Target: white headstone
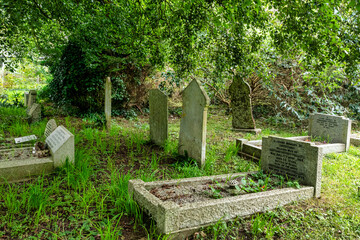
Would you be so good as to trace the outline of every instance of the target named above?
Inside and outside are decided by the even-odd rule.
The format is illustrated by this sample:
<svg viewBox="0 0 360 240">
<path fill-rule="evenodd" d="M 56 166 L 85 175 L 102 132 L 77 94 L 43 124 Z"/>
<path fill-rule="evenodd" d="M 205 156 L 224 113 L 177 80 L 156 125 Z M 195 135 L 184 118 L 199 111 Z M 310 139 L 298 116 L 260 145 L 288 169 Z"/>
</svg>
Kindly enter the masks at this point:
<svg viewBox="0 0 360 240">
<path fill-rule="evenodd" d="M 46 139 L 57 127 L 56 121 L 54 119 L 50 119 L 47 124 L 45 130 L 44 135 Z"/>
<path fill-rule="evenodd" d="M 179 146 L 179 154 L 183 155 L 187 155 L 192 158 L 197 160 L 198 164 L 202 167 L 205 163 L 206 145 L 206 135 L 207 113 L 207 109 L 210 103 L 210 100 L 206 93 L 197 80 L 193 80 L 185 89 L 182 93 L 183 104 L 181 121 L 180 123 Z"/>
<path fill-rule="evenodd" d="M 61 126 L 58 126 L 46 139 L 46 143 L 48 146 L 50 150 L 54 163 L 54 167 L 60 167 L 64 165 L 66 160 L 67 158 L 69 162 L 70 163 L 74 164 L 75 159 L 74 158 L 74 135 L 68 131 L 65 127 Z"/>
<path fill-rule="evenodd" d="M 16 144 L 30 141 L 35 140 L 38 138 L 34 135 L 28 135 L 30 136 L 26 136 L 17 138 L 14 139 Z"/>
<path fill-rule="evenodd" d="M 277 137 L 270 136 L 268 137 L 264 137 L 262 141 L 261 168 L 265 171 L 284 176 L 287 176 L 299 180 L 299 183 L 315 187 L 314 197 L 320 197 L 321 187 L 321 174 L 323 153 L 321 148 L 317 146 L 312 142 L 307 142 Z"/>
<path fill-rule="evenodd" d="M 149 120 L 150 130 L 150 138 L 155 144 L 160 145 L 164 145 L 164 144 L 168 137 L 168 99 L 166 95 L 158 89 L 152 89 L 149 93 L 149 102 L 150 116 Z"/>
<path fill-rule="evenodd" d="M 318 137 L 330 143 L 341 143 L 345 144 L 346 151 L 350 148 L 351 125 L 351 120 L 342 116 L 337 116 L 317 113 L 310 116 L 309 131 L 309 135 L 314 138 Z"/>
</svg>

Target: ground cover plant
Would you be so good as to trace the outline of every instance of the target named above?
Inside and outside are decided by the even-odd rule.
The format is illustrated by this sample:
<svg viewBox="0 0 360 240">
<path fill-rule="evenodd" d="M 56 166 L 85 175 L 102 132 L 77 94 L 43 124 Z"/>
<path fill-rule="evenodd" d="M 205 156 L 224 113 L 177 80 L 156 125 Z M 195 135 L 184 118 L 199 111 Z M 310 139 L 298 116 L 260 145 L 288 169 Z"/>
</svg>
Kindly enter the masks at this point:
<svg viewBox="0 0 360 240">
<path fill-rule="evenodd" d="M 170 138 L 163 149 L 149 143 L 149 128 L 147 115 L 129 120 L 120 117 L 113 120 L 113 127 L 108 134 L 103 128 L 93 127 L 82 119 L 73 117 L 56 117 L 58 125 L 63 125 L 75 135 L 76 157 L 76 166 L 68 165 L 47 176 L 40 176 L 26 182 L 0 185 L 0 239 L 7 239 L 170 239 L 156 233 L 156 225 L 128 195 L 127 186 L 130 179 L 138 178 L 147 181 L 183 178 L 229 173 L 254 171 L 259 170 L 258 163 L 245 160 L 236 155 L 235 138 L 240 137 L 257 140 L 266 135 L 290 136 L 305 135 L 305 129 L 276 128 L 261 122 L 256 123 L 263 129 L 262 135 L 257 136 L 231 132 L 231 120 L 220 109 L 211 109 L 209 113 L 206 164 L 201 170 L 195 162 L 177 155 L 177 141 L 179 129 L 179 118 L 171 116 L 169 130 Z M 304 239 L 335 238 L 358 238 L 360 234 L 360 218 L 358 210 L 360 206 L 360 197 L 358 191 L 360 171 L 360 149 L 351 146 L 349 153 L 331 154 L 324 158 L 323 165 L 322 195 L 320 199 L 309 200 L 246 218 L 237 219 L 231 222 L 225 223 L 220 220 L 217 224 L 198 231 L 189 239 L 213 239 L 296 238 Z M 5 138 L 36 134 L 42 142 L 47 118 L 40 122 L 29 126 L 27 123 L 15 123 L 0 130 Z"/>
</svg>

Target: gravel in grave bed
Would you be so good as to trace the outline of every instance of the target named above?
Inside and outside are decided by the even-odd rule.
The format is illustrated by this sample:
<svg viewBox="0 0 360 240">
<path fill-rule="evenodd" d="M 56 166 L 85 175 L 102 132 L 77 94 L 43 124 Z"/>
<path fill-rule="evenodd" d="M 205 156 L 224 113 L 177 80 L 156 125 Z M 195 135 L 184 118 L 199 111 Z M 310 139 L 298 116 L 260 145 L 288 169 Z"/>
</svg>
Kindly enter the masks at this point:
<svg viewBox="0 0 360 240">
<path fill-rule="evenodd" d="M 26 148 L 15 148 L 7 150 L 1 151 L 0 152 L 0 162 L 10 161 L 19 160 L 24 160 L 32 158 L 42 158 L 50 156 L 50 152 L 49 151 L 45 146 L 46 145 L 40 142 L 35 143 L 35 151 L 34 149 L 30 147 Z"/>
<path fill-rule="evenodd" d="M 149 189 L 150 193 L 163 201 L 171 201 L 181 205 L 186 203 L 190 203 L 204 201 L 212 199 L 224 198 L 229 197 L 251 193 L 261 192 L 290 187 L 301 188 L 301 185 L 295 180 L 288 180 L 282 176 L 271 174 L 265 174 L 261 171 L 256 173 L 246 175 L 231 179 L 226 180 L 214 181 L 200 182 L 189 185 L 171 185 L 167 184 Z"/>
</svg>

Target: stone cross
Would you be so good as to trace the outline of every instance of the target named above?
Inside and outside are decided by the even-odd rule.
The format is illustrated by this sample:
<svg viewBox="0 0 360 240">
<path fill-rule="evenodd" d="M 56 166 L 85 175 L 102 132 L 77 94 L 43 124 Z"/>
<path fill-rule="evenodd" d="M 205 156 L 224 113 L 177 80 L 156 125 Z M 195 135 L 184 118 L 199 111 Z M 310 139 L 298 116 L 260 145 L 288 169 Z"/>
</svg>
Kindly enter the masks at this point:
<svg viewBox="0 0 360 240">
<path fill-rule="evenodd" d="M 34 123 L 41 120 L 41 106 L 39 104 L 33 103 L 28 113 L 29 117 L 30 117 L 29 119 L 29 123 Z"/>
<path fill-rule="evenodd" d="M 54 162 L 54 167 L 60 167 L 64 165 L 66 161 L 67 159 L 69 163 L 74 164 L 75 162 L 75 152 L 74 139 L 74 135 L 70 132 L 64 127 L 62 126 L 58 126 L 46 139 L 45 141 L 48 146 L 50 150 L 51 155 Z"/>
<path fill-rule="evenodd" d="M 158 145 L 164 145 L 168 137 L 168 99 L 166 95 L 158 89 L 153 89 L 149 91 L 149 100 L 150 116 L 149 120 L 150 130 L 150 137 L 151 141 Z"/>
<path fill-rule="evenodd" d="M 110 131 L 111 127 L 111 88 L 112 86 L 110 77 L 107 77 L 105 83 L 105 109 L 106 127 L 107 131 Z"/>
<path fill-rule="evenodd" d="M 56 121 L 54 119 L 50 119 L 47 124 L 45 130 L 44 135 L 46 139 L 57 127 Z"/>
<path fill-rule="evenodd" d="M 317 113 L 310 116 L 309 129 L 309 135 L 314 138 L 320 138 L 319 140 L 325 141 L 329 143 L 341 143 L 345 144 L 346 151 L 350 148 L 351 125 L 351 120 L 342 116 L 337 116 Z"/>
<path fill-rule="evenodd" d="M 201 167 L 203 167 L 205 163 L 206 145 L 206 135 L 207 113 L 207 109 L 210 103 L 210 100 L 208 96 L 197 80 L 193 80 L 184 90 L 182 93 L 183 106 L 182 109 L 182 115 L 180 123 L 179 146 L 179 154 L 188 156 L 196 160 Z"/>
<path fill-rule="evenodd" d="M 230 86 L 229 90 L 231 98 L 232 118 L 232 126 L 234 130 L 240 130 L 255 129 L 255 123 L 252 112 L 251 102 L 250 95 L 251 91 L 250 87 L 239 75 L 235 75 L 232 83 Z"/>
<path fill-rule="evenodd" d="M 314 187 L 314 197 L 320 197 L 321 187 L 321 182 L 323 149 L 312 142 L 307 142 L 278 137 L 270 136 L 268 137 L 264 137 L 262 141 L 261 164 L 262 170 L 284 176 L 299 180 L 299 183 Z"/>
</svg>

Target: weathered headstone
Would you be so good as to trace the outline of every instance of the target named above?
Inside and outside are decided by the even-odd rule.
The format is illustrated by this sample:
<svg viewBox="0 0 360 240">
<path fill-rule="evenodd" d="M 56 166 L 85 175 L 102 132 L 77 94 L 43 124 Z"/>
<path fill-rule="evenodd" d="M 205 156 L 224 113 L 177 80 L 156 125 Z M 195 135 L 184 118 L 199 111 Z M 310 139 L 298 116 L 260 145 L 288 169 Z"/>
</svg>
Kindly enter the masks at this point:
<svg viewBox="0 0 360 240">
<path fill-rule="evenodd" d="M 29 93 L 29 99 L 27 105 L 28 109 L 32 109 L 31 108 L 34 103 L 36 103 L 36 98 L 37 94 L 36 90 L 30 90 Z"/>
<path fill-rule="evenodd" d="M 74 164 L 75 159 L 74 154 L 74 135 L 68 131 L 65 127 L 61 126 L 58 126 L 46 139 L 46 141 L 45 141 L 49 148 L 54 162 L 54 167 L 60 167 L 64 165 L 66 161 L 67 158 L 69 162 L 69 163 Z"/>
<path fill-rule="evenodd" d="M 24 95 L 24 106 L 26 107 L 28 105 L 29 97 L 29 92 L 25 92 Z"/>
<path fill-rule="evenodd" d="M 105 83 L 105 111 L 106 123 L 106 127 L 108 131 L 111 129 L 111 81 L 110 77 L 107 77 Z"/>
<path fill-rule="evenodd" d="M 151 141 L 158 145 L 164 145 L 168 137 L 168 99 L 166 95 L 158 89 L 153 89 L 149 91 L 149 103 L 150 115 L 149 119 L 150 131 L 150 137 Z"/>
<path fill-rule="evenodd" d="M 46 139 L 57 127 L 56 121 L 54 119 L 50 119 L 47 124 L 45 130 L 44 135 Z"/>
<path fill-rule="evenodd" d="M 239 75 L 235 75 L 232 83 L 230 86 L 229 90 L 231 98 L 232 118 L 232 124 L 233 130 L 240 131 L 249 132 L 253 132 L 257 133 L 261 131 L 260 129 L 256 129 L 254 120 L 252 112 L 251 101 L 250 95 L 251 91 L 250 87 Z"/>
<path fill-rule="evenodd" d="M 351 120 L 342 116 L 337 116 L 317 113 L 310 116 L 309 131 L 309 135 L 313 138 L 320 138 L 319 140 L 325 141 L 329 143 L 341 143 L 345 144 L 346 151 L 350 148 L 351 125 Z"/>
<path fill-rule="evenodd" d="M 193 80 L 185 89 L 182 93 L 183 106 L 182 111 L 182 115 L 180 124 L 179 145 L 179 154 L 183 155 L 187 155 L 192 158 L 197 160 L 200 166 L 204 166 L 205 162 L 206 146 L 206 135 L 207 113 L 207 109 L 210 103 L 210 100 L 206 93 L 197 80 Z"/>
<path fill-rule="evenodd" d="M 17 138 L 14 139 L 16 144 L 22 143 L 34 140 L 35 140 L 38 138 L 34 135 L 28 135 L 30 136 L 26 136 Z"/>
<path fill-rule="evenodd" d="M 321 187 L 321 173 L 323 152 L 321 148 L 317 146 L 312 142 L 307 142 L 292 140 L 284 138 L 270 136 L 268 137 L 264 137 L 262 141 L 261 168 L 265 171 L 284 176 L 287 176 L 299 180 L 299 183 L 314 187 L 315 190 L 314 197 L 320 197 Z"/>
<path fill-rule="evenodd" d="M 28 113 L 29 117 L 29 123 L 34 123 L 41 120 L 41 106 L 39 104 L 33 103 Z"/>
</svg>

